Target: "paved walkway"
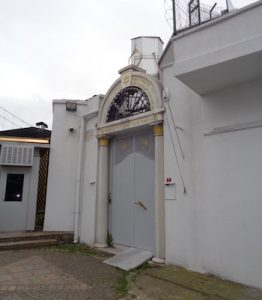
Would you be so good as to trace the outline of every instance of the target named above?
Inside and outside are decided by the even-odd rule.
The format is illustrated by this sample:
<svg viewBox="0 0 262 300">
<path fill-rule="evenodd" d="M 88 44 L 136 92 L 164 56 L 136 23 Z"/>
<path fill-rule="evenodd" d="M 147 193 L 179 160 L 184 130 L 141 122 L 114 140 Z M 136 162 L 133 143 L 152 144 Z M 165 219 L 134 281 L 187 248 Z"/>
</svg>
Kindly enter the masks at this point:
<svg viewBox="0 0 262 300">
<path fill-rule="evenodd" d="M 122 277 L 122 272 L 114 268 L 102 263 L 101 259 L 94 257 L 77 253 L 58 252 L 50 249 L 41 249 L 37 250 L 32 250 L 6 251 L 0 252 L 0 300 L 24 300 L 35 299 L 39 300 L 43 299 L 47 300 L 60 299 L 77 299 L 75 300 L 88 299 L 117 299 L 116 290 L 116 285 L 118 278 Z"/>
<path fill-rule="evenodd" d="M 75 252 L 74 245 L 62 247 L 58 250 L 54 248 L 27 250 L 5 251 L 0 252 L 0 300 L 64 300 L 86 300 L 90 299 L 103 300 L 116 300 L 121 296 L 117 291 L 122 284 L 121 291 L 128 289 L 128 293 L 121 300 L 131 300 L 135 299 L 144 300 L 262 300 L 262 291 L 220 279 L 216 277 L 203 275 L 173 266 L 159 267 L 151 267 L 126 273 L 107 265 L 102 262 L 104 258 L 100 252 L 92 252 L 86 248 L 77 247 L 81 253 Z M 70 249 L 74 251 L 70 254 Z"/>
</svg>

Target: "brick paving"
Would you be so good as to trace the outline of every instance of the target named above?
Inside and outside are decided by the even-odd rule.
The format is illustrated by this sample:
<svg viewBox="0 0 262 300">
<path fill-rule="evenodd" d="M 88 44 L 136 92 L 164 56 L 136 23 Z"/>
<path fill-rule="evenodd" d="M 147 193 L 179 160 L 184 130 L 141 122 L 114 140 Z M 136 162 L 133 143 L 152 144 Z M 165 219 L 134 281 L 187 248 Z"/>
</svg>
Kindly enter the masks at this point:
<svg viewBox="0 0 262 300">
<path fill-rule="evenodd" d="M 89 299 L 117 299 L 116 288 L 117 280 L 122 276 L 122 272 L 114 268 L 102 263 L 101 259 L 79 253 L 71 253 L 56 251 L 49 249 L 43 249 L 39 250 L 30 250 L 8 251 L 0 252 L 0 299 L 6 300 L 43 299 L 47 300 L 60 299 L 74 299 L 72 300 Z"/>
</svg>

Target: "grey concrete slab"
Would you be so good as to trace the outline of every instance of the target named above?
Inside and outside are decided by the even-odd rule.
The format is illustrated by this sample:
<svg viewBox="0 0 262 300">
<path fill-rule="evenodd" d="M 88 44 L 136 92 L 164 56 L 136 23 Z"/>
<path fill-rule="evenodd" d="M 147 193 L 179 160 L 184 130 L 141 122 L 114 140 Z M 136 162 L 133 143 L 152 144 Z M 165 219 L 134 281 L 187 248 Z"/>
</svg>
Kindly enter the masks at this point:
<svg viewBox="0 0 262 300">
<path fill-rule="evenodd" d="M 144 250 L 135 248 L 129 248 L 121 253 L 107 259 L 103 262 L 105 263 L 112 266 L 117 267 L 123 270 L 128 271 L 137 267 L 153 257 L 153 253 L 149 251 Z"/>
</svg>

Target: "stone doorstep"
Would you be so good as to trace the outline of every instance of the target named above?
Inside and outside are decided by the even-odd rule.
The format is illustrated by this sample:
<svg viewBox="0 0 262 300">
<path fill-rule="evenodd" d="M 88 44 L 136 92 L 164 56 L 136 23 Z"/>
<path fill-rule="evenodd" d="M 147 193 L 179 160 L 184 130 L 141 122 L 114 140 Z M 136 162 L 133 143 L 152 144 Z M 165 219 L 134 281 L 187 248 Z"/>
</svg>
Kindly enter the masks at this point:
<svg viewBox="0 0 262 300">
<path fill-rule="evenodd" d="M 53 232 L 8 232 L 0 233 L 0 244 L 2 243 L 20 241 L 34 240 L 53 239 L 66 243 L 72 243 L 73 241 L 73 233 L 71 232 L 51 231 Z"/>
<path fill-rule="evenodd" d="M 135 248 L 129 248 L 124 251 L 112 257 L 105 260 L 104 259 L 104 263 L 121 269 L 127 271 L 131 270 L 136 268 L 142 264 L 146 261 L 151 259 L 153 257 L 153 253 L 149 251 L 139 249 Z"/>
<path fill-rule="evenodd" d="M 0 243 L 0 251 L 11 250 L 19 249 L 34 248 L 40 247 L 57 245 L 57 240 L 55 239 L 45 239 L 43 240 L 32 240 L 20 241 L 8 242 Z"/>
<path fill-rule="evenodd" d="M 107 254 L 111 256 L 119 254 L 130 248 L 130 247 L 117 244 L 113 244 L 115 245 L 113 247 L 109 247 L 101 248 L 94 247 L 94 249 L 100 252 L 106 253 Z"/>
</svg>

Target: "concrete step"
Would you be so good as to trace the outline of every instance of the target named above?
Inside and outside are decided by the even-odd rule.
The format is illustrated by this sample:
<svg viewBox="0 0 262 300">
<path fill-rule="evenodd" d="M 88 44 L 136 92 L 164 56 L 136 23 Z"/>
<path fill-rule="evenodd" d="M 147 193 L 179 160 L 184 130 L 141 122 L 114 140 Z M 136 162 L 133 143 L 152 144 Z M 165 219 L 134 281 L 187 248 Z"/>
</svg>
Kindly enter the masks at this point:
<svg viewBox="0 0 262 300">
<path fill-rule="evenodd" d="M 33 248 L 49 246 L 57 245 L 57 239 L 45 239 L 41 240 L 37 239 L 36 240 L 18 241 L 8 242 L 4 242 L 0 243 L 0 251 L 9 250 L 22 249 Z"/>
<path fill-rule="evenodd" d="M 152 252 L 135 248 L 129 248 L 118 254 L 103 261 L 107 264 L 121 269 L 127 271 L 136 268 L 141 265 L 146 261 L 151 259 L 154 256 Z"/>
<path fill-rule="evenodd" d="M 60 243 L 72 243 L 73 241 L 73 233 L 69 232 L 7 232 L 5 233 L 0 233 L 0 244 L 3 243 L 13 242 L 22 241 L 38 240 L 55 239 Z"/>
</svg>

